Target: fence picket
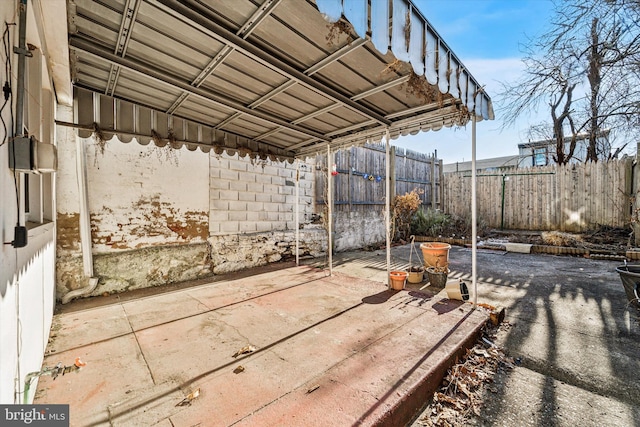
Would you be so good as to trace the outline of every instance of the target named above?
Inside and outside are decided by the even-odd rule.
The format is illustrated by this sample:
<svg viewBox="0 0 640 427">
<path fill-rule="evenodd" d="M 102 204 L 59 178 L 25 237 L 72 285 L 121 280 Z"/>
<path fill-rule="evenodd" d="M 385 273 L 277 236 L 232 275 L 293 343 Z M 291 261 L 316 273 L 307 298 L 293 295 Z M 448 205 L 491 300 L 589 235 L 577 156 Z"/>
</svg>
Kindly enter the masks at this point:
<svg viewBox="0 0 640 427">
<path fill-rule="evenodd" d="M 504 206 L 504 228 L 528 230 L 556 230 L 581 232 L 600 225 L 619 227 L 627 227 L 630 219 L 629 202 L 634 185 L 631 181 L 633 176 L 629 171 L 632 166 L 632 158 L 606 162 L 540 167 L 533 167 L 503 172 L 510 178 L 505 183 Z M 478 214 L 490 227 L 499 228 L 501 224 L 502 192 L 502 173 L 478 173 Z M 443 210 L 449 214 L 462 215 L 469 215 L 470 185 L 469 173 L 457 172 L 444 175 L 443 184 L 446 203 Z"/>
</svg>

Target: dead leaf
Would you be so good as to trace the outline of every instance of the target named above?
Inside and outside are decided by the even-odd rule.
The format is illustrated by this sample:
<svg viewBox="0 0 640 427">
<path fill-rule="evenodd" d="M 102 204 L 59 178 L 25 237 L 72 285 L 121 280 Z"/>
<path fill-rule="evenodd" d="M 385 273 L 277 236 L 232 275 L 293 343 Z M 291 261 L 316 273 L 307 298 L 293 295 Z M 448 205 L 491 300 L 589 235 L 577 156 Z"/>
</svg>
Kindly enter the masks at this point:
<svg viewBox="0 0 640 427">
<path fill-rule="evenodd" d="M 232 371 L 236 374 L 238 374 L 246 370 L 245 369 L 242 365 L 240 365 L 238 366 Z"/>
<path fill-rule="evenodd" d="M 239 355 L 251 353 L 255 351 L 256 351 L 256 347 L 251 345 L 248 345 L 240 349 L 234 353 L 233 358 L 237 358 Z"/>
<path fill-rule="evenodd" d="M 191 402 L 199 396 L 200 392 L 200 388 L 198 388 L 187 395 L 182 401 L 175 405 L 178 406 L 187 406 L 191 405 Z"/>
</svg>

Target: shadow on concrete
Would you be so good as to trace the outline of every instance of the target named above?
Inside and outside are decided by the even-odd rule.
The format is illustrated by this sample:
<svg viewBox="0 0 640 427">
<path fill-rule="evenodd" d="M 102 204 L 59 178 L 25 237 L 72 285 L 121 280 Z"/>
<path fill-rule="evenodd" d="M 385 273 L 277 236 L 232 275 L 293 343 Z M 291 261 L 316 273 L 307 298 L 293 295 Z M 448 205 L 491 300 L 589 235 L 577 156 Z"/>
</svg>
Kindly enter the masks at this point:
<svg viewBox="0 0 640 427">
<path fill-rule="evenodd" d="M 587 420 L 594 425 L 621 425 L 612 409 L 594 408 L 589 401 L 580 401 L 576 395 L 569 404 L 575 409 L 567 409 L 568 404 L 566 396 L 559 396 L 559 384 L 571 386 L 602 399 L 613 398 L 626 408 L 626 417 L 634 420 L 632 425 L 640 427 L 640 361 L 640 325 L 638 311 L 629 307 L 623 288 L 615 270 L 616 262 L 533 254 L 504 254 L 500 252 L 478 251 L 479 301 L 506 307 L 508 320 L 513 324 L 503 344 L 512 357 L 521 357 L 522 366 L 542 376 L 542 384 L 535 395 L 528 396 L 520 405 L 531 404 L 528 415 L 536 424 L 548 426 L 567 425 L 567 412 L 572 410 L 578 419 Z M 519 391 L 508 389 L 506 378 L 487 403 L 482 415 L 508 413 L 517 409 L 507 407 Z M 450 267 L 454 277 L 470 278 L 470 249 L 453 248 Z"/>
</svg>

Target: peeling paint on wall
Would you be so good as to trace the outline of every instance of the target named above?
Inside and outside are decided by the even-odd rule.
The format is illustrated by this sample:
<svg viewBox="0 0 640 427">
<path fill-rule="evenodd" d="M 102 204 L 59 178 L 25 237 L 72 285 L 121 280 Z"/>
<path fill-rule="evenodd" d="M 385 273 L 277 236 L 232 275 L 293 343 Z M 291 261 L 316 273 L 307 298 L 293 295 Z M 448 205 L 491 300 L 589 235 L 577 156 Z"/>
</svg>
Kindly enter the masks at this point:
<svg viewBox="0 0 640 427">
<path fill-rule="evenodd" d="M 212 274 L 210 251 L 208 242 L 199 244 L 177 245 L 147 248 L 107 254 L 94 254 L 94 273 L 99 279 L 98 286 L 91 296 L 101 295 L 105 293 L 115 293 L 202 278 Z M 60 298 L 71 290 L 86 286 L 86 279 L 83 275 L 82 262 L 81 257 L 65 257 L 57 261 L 57 297 Z"/>
<path fill-rule="evenodd" d="M 91 226 L 92 242 L 96 252 L 101 253 L 111 250 L 123 250 L 134 249 L 151 246 L 205 242 L 208 236 L 208 211 L 183 211 L 168 201 L 162 201 L 160 193 L 149 196 L 143 196 L 128 206 L 122 207 L 111 207 L 103 206 L 100 212 L 91 212 Z"/>
<path fill-rule="evenodd" d="M 57 216 L 56 226 L 57 240 L 57 251 L 76 251 L 80 250 L 79 216 L 79 213 L 58 213 Z"/>
</svg>

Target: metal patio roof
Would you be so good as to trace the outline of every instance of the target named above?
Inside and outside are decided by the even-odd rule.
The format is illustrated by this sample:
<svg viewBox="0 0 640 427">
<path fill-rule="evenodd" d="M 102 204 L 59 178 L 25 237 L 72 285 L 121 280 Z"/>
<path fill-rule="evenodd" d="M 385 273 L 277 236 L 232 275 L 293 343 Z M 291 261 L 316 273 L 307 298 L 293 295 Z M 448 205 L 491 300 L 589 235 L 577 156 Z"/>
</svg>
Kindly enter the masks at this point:
<svg viewBox="0 0 640 427">
<path fill-rule="evenodd" d="M 388 130 L 391 137 L 466 123 L 474 113 L 478 120 L 494 118 L 490 98 L 409 0 L 344 0 L 280 0 L 68 0 L 70 61 L 77 105 L 75 124 L 84 138 L 97 129 L 107 137 L 114 133 L 127 142 L 133 137 L 142 143 L 185 145 L 192 149 L 227 151 L 279 159 L 310 155 L 322 150 L 380 140 Z"/>
</svg>

